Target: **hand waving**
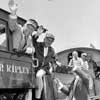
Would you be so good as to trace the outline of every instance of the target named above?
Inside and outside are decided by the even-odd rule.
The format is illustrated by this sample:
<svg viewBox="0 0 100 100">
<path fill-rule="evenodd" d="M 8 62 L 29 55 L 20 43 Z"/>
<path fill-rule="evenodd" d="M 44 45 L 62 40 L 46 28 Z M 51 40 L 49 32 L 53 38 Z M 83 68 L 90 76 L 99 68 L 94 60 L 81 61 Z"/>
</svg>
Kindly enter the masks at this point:
<svg viewBox="0 0 100 100">
<path fill-rule="evenodd" d="M 42 25 L 40 26 L 39 27 L 37 31 L 39 33 L 43 33 L 44 29 Z"/>
<path fill-rule="evenodd" d="M 10 11 L 13 13 L 16 13 L 18 8 L 18 4 L 16 4 L 14 0 L 9 0 L 9 3 L 8 3 Z"/>
</svg>

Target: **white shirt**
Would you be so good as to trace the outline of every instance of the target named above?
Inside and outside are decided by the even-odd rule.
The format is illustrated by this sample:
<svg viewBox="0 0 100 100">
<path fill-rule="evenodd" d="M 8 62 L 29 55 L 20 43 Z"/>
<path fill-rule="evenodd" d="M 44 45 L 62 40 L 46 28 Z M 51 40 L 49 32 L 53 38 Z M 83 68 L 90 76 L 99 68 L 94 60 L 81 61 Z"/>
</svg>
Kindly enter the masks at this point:
<svg viewBox="0 0 100 100">
<path fill-rule="evenodd" d="M 73 67 L 77 66 L 77 67 L 82 65 L 82 59 L 78 57 L 77 59 L 73 58 L 70 60 L 72 61 L 70 61 L 68 66 L 73 66 Z"/>
<path fill-rule="evenodd" d="M 44 47 L 44 57 L 46 57 L 48 53 L 48 47 Z"/>
</svg>

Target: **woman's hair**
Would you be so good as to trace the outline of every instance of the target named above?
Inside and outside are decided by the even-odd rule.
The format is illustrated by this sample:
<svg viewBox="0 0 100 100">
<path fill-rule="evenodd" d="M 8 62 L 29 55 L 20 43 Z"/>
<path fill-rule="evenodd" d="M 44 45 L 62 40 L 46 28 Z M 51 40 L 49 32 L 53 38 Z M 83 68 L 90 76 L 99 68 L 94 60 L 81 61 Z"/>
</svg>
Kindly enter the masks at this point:
<svg viewBox="0 0 100 100">
<path fill-rule="evenodd" d="M 77 51 L 73 51 L 72 54 L 73 56 L 74 54 L 78 55 L 78 52 Z"/>
</svg>

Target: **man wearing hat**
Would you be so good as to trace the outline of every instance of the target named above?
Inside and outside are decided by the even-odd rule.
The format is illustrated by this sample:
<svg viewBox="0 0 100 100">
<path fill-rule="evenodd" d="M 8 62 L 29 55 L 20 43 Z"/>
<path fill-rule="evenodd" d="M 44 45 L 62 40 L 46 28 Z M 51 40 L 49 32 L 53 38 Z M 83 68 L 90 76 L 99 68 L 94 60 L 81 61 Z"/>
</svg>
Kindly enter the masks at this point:
<svg viewBox="0 0 100 100">
<path fill-rule="evenodd" d="M 36 82 L 38 87 L 38 89 L 36 89 L 36 96 L 37 100 L 41 98 L 41 94 L 43 87 L 43 82 L 42 77 L 46 74 L 50 74 L 50 70 L 52 70 L 52 66 L 51 68 L 50 66 L 55 63 L 56 59 L 55 51 L 54 50 L 51 46 L 55 39 L 54 35 L 50 33 L 47 33 L 45 37 L 43 42 L 37 42 L 37 40 L 41 34 L 42 30 L 42 27 L 41 27 L 36 31 L 38 32 L 34 35 L 33 35 L 32 39 L 33 41 L 33 45 L 35 48 L 35 57 L 38 59 L 39 65 L 36 71 L 36 80 L 37 78 Z"/>
<path fill-rule="evenodd" d="M 82 62 L 82 67 L 84 67 L 87 71 L 89 68 L 89 67 L 87 59 L 87 53 L 83 53 L 81 54 Z"/>
<path fill-rule="evenodd" d="M 89 81 L 89 89 L 93 89 L 93 83 L 94 85 L 93 80 L 94 76 L 93 71 L 93 67 L 92 69 L 87 60 L 88 55 L 86 54 L 88 53 L 82 53 L 81 56 L 83 62 L 82 65 L 83 70 L 87 73 L 91 75 L 88 75 Z"/>
<path fill-rule="evenodd" d="M 38 25 L 38 24 L 35 20 L 31 19 L 27 20 L 27 21 L 23 26 L 23 27 L 17 23 L 17 17 L 16 13 L 18 8 L 17 5 L 18 4 L 15 4 L 14 0 L 9 0 L 9 5 L 8 3 L 9 7 L 9 10 L 10 8 L 11 14 L 9 15 L 9 19 L 8 23 L 9 27 L 12 32 L 13 46 L 13 50 L 15 51 L 26 50 L 29 46 L 34 52 L 34 47 L 33 49 L 31 39 L 30 35 L 37 29 Z"/>
</svg>

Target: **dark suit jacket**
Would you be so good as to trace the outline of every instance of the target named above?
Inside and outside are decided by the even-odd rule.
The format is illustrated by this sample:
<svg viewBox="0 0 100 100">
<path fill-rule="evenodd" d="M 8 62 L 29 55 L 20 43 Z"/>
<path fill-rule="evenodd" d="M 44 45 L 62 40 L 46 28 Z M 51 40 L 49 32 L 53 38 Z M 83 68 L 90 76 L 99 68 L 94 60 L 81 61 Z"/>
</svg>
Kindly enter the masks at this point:
<svg viewBox="0 0 100 100">
<path fill-rule="evenodd" d="M 49 64 L 48 66 L 49 62 L 54 63 L 56 59 L 56 55 L 53 48 L 50 46 L 48 49 L 48 53 L 46 57 L 44 57 L 44 42 L 37 42 L 38 36 L 37 38 L 34 34 L 32 37 L 33 46 L 35 47 L 35 57 L 38 58 L 39 64 L 39 65 L 38 69 L 42 68 L 46 70 L 46 72 L 49 68 Z"/>
</svg>

